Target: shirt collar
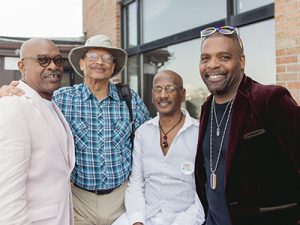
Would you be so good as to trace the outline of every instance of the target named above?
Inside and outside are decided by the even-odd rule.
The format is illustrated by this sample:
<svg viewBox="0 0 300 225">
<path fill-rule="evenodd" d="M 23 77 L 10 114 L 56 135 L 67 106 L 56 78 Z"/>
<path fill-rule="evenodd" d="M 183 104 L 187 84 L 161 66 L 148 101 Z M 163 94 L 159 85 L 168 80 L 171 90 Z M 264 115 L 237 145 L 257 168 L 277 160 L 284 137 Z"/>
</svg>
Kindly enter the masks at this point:
<svg viewBox="0 0 300 225">
<path fill-rule="evenodd" d="M 182 112 L 185 116 L 185 122 L 182 128 L 183 129 L 185 129 L 193 125 L 197 126 L 198 128 L 199 124 L 199 123 L 196 119 L 196 121 L 191 118 L 193 117 L 191 117 L 186 109 L 182 108 L 181 110 Z M 151 120 L 150 120 L 147 122 L 145 122 L 151 124 L 155 126 L 159 126 L 159 113 L 158 115 Z"/>
<path fill-rule="evenodd" d="M 108 97 L 110 97 L 116 100 L 119 100 L 119 98 L 116 86 L 109 82 L 109 90 Z M 88 87 L 85 83 L 83 83 L 82 94 L 82 98 L 85 102 L 91 95 L 93 96 L 93 92 L 92 94 L 91 92 Z"/>
</svg>

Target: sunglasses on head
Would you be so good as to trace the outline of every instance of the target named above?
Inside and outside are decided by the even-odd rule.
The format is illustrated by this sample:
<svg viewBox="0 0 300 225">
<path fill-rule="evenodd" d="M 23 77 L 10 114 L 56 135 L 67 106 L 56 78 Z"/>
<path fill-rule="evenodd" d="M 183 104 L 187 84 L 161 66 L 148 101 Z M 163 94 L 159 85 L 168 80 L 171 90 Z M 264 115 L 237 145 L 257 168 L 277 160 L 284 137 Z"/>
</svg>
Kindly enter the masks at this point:
<svg viewBox="0 0 300 225">
<path fill-rule="evenodd" d="M 60 55 L 57 56 L 53 57 L 53 58 L 46 56 L 29 57 L 22 58 L 22 60 L 28 59 L 37 61 L 38 62 L 40 66 L 45 67 L 49 66 L 52 60 L 57 67 L 61 67 L 63 66 L 65 61 L 66 61 L 66 58 L 64 58 Z"/>
<path fill-rule="evenodd" d="M 241 47 L 243 50 L 243 45 L 240 37 L 239 34 L 237 27 L 229 26 L 222 26 L 220 27 L 209 27 L 205 29 L 200 32 L 201 36 L 201 39 L 204 39 L 209 36 L 215 33 L 216 32 L 218 32 L 223 35 L 231 35 L 235 33 L 236 33 L 237 36 Z"/>
</svg>

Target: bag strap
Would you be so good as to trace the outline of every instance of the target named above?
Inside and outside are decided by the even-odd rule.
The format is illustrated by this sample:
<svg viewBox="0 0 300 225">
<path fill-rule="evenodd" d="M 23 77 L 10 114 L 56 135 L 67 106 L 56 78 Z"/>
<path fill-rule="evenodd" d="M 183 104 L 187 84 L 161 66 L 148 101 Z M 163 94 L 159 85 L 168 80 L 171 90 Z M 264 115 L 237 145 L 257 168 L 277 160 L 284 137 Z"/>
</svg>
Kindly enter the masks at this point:
<svg viewBox="0 0 300 225">
<path fill-rule="evenodd" d="M 116 86 L 118 90 L 118 95 L 120 99 L 121 100 L 125 101 L 128 109 L 129 111 L 130 120 L 132 128 L 131 132 L 131 136 L 130 136 L 132 144 L 133 146 L 134 135 L 135 129 L 135 125 L 133 121 L 133 116 L 131 100 L 132 98 L 131 91 L 128 84 L 121 83 L 117 83 Z"/>
</svg>

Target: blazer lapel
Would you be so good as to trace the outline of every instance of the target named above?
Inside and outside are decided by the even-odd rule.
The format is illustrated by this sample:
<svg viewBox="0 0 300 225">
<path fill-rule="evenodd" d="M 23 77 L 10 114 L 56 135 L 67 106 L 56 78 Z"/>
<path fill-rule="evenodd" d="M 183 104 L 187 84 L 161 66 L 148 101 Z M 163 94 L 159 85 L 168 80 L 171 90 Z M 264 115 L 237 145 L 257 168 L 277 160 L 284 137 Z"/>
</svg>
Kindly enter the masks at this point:
<svg viewBox="0 0 300 225">
<path fill-rule="evenodd" d="M 32 100 L 33 105 L 38 109 L 53 131 L 53 135 L 55 135 L 56 139 L 59 144 L 61 153 L 62 153 L 64 159 L 68 164 L 67 151 L 65 143 L 66 140 L 63 140 L 63 136 L 61 135 L 61 131 L 60 127 L 50 111 L 43 101 L 42 97 L 30 87 L 26 84 L 24 82 L 20 82 L 20 84 L 18 85 L 21 89 L 25 91 L 25 95 L 27 98 L 31 98 Z"/>
<path fill-rule="evenodd" d="M 72 168 L 73 168 L 75 163 L 74 158 L 75 160 L 75 155 L 74 148 L 75 150 L 73 136 L 70 128 L 64 116 L 60 110 L 54 102 L 52 101 L 54 108 L 60 119 L 67 134 L 67 149 L 64 151 L 63 151 L 65 158 L 68 163 L 71 169 Z"/>
<path fill-rule="evenodd" d="M 229 139 L 227 151 L 225 161 L 225 178 L 224 182 L 225 186 L 226 188 L 226 186 L 228 175 L 232 162 L 237 146 L 240 135 L 242 130 L 242 126 L 244 123 L 245 118 L 249 105 L 248 97 L 244 94 L 242 92 L 238 91 L 237 93 L 234 101 L 232 110 L 231 123 L 229 135 Z"/>
</svg>

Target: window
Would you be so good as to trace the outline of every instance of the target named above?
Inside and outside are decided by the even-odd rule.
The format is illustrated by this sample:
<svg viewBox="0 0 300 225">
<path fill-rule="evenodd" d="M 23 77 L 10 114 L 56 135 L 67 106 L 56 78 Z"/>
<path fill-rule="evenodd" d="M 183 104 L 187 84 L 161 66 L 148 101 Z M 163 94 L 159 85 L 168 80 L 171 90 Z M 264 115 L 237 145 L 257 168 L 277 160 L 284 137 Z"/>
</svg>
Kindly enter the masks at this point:
<svg viewBox="0 0 300 225">
<path fill-rule="evenodd" d="M 152 81 L 155 74 L 160 71 L 168 69 L 173 70 L 182 76 L 184 84 L 184 88 L 186 89 L 186 101 L 184 105 L 193 117 L 197 118 L 199 114 L 200 105 L 204 102 L 206 98 L 209 93 L 206 87 L 201 78 L 199 70 L 200 48 L 200 39 L 196 39 L 191 41 L 169 46 L 167 48 L 159 49 L 154 50 L 150 52 L 144 54 L 144 74 L 146 78 L 144 84 L 145 85 L 144 89 L 147 90 L 152 88 Z M 145 95 L 147 99 L 147 102 L 151 102 L 151 96 L 148 92 Z M 154 108 L 153 110 L 150 112 L 154 112 Z"/>
<path fill-rule="evenodd" d="M 274 0 L 235 0 L 236 9 L 236 13 L 240 13 L 257 8 L 274 2 Z"/>
<path fill-rule="evenodd" d="M 142 17 L 143 24 L 143 43 L 145 43 L 180 32 L 209 23 L 212 21 L 214 21 L 226 18 L 226 0 L 205 1 L 203 0 L 191 0 L 187 1 L 179 0 L 143 0 L 143 19 Z"/>
<path fill-rule="evenodd" d="M 124 34 L 125 40 L 125 44 L 126 48 L 129 48 L 137 45 L 137 6 L 136 2 L 133 2 L 125 7 L 124 10 L 124 22 L 125 20 L 124 28 L 125 36 Z"/>
<path fill-rule="evenodd" d="M 246 61 L 245 72 L 248 76 L 263 84 L 276 84 L 276 65 L 275 52 L 275 28 L 274 19 L 269 20 L 247 26 L 240 29 L 240 33 L 244 44 Z"/>
</svg>

